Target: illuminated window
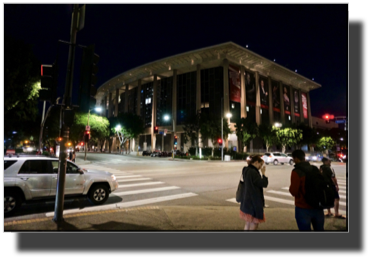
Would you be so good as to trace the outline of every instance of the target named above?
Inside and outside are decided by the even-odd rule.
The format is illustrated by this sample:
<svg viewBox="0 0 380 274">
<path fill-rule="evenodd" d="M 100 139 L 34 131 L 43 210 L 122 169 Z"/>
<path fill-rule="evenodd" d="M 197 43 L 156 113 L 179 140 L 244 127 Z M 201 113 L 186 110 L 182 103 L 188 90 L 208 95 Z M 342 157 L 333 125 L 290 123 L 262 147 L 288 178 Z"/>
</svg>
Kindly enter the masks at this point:
<svg viewBox="0 0 380 274">
<path fill-rule="evenodd" d="M 249 112 L 249 106 L 246 106 L 246 111 Z"/>
<path fill-rule="evenodd" d="M 236 108 L 235 107 L 235 105 L 233 104 L 231 104 L 232 109 Z"/>
<path fill-rule="evenodd" d="M 260 109 L 260 114 L 262 114 L 262 109 Z"/>
<path fill-rule="evenodd" d="M 151 98 L 146 98 L 145 103 L 146 105 L 151 103 Z"/>
</svg>

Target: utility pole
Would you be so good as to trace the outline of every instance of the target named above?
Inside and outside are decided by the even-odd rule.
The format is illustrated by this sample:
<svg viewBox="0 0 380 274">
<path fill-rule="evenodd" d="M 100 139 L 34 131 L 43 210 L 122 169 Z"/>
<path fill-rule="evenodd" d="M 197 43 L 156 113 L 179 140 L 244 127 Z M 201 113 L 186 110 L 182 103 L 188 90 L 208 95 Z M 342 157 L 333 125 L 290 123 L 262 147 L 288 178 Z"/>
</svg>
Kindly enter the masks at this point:
<svg viewBox="0 0 380 274">
<path fill-rule="evenodd" d="M 67 154 L 65 148 L 65 144 L 69 138 L 69 132 L 73 115 L 71 98 L 72 96 L 72 90 L 74 66 L 76 39 L 77 31 L 81 29 L 80 23 L 83 23 L 84 13 L 84 8 L 81 9 L 82 13 L 82 20 L 78 20 L 80 11 L 78 4 L 74 4 L 72 16 L 71 29 L 70 46 L 68 60 L 66 79 L 65 90 L 60 115 L 61 119 L 60 126 L 61 135 L 62 139 L 60 143 L 60 147 L 59 164 L 56 196 L 55 205 L 55 211 L 53 221 L 57 222 L 58 230 L 63 221 L 64 194 L 67 162 L 66 161 Z"/>
</svg>

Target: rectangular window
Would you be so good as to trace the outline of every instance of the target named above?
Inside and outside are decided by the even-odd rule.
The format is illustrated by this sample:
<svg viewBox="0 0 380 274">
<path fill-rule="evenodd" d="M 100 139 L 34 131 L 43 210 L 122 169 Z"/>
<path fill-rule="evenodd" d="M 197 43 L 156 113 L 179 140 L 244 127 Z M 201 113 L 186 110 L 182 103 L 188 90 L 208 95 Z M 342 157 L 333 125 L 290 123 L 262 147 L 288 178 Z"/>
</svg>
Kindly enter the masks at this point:
<svg viewBox="0 0 380 274">
<path fill-rule="evenodd" d="M 145 102 L 146 106 L 147 104 L 151 104 L 151 98 L 146 98 Z"/>
<path fill-rule="evenodd" d="M 246 111 L 249 112 L 249 106 L 246 106 Z"/>
<path fill-rule="evenodd" d="M 19 172 L 19 174 L 46 174 L 50 173 L 49 165 L 47 164 L 51 161 L 43 160 L 29 160 L 25 161 Z"/>
</svg>

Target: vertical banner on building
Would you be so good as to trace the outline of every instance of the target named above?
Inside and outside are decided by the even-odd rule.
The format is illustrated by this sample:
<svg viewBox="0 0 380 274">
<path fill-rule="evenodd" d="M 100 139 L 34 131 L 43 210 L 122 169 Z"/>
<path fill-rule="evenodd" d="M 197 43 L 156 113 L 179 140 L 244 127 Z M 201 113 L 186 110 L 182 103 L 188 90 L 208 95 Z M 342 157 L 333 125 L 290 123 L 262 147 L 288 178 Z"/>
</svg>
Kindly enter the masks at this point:
<svg viewBox="0 0 380 274">
<path fill-rule="evenodd" d="M 230 65 L 229 68 L 229 83 L 230 97 L 230 101 L 239 102 L 240 104 L 241 98 L 241 86 L 240 73 L 239 68 Z"/>
<path fill-rule="evenodd" d="M 267 78 L 260 76 L 259 79 L 259 85 L 260 95 L 261 107 L 266 109 L 270 108 L 268 106 L 269 100 L 269 96 L 268 83 Z"/>
<path fill-rule="evenodd" d="M 255 78 L 254 74 L 247 71 L 245 73 L 245 81 L 246 95 L 247 105 L 255 106 L 256 98 L 255 79 Z"/>
<path fill-rule="evenodd" d="M 272 94 L 273 110 L 277 112 L 280 112 L 280 100 L 279 87 L 279 83 L 275 81 L 272 81 Z"/>
<path fill-rule="evenodd" d="M 299 92 L 298 90 L 294 90 L 294 112 L 295 116 L 300 116 L 299 111 Z"/>
<path fill-rule="evenodd" d="M 285 114 L 290 114 L 288 115 L 292 114 L 290 112 L 290 94 L 289 90 L 290 91 L 289 87 L 284 85 L 283 88 L 283 92 L 284 106 L 284 110 Z"/>
<path fill-rule="evenodd" d="M 303 115 L 306 120 L 308 117 L 308 112 L 307 101 L 307 97 L 306 93 L 302 93 L 302 101 Z"/>
</svg>

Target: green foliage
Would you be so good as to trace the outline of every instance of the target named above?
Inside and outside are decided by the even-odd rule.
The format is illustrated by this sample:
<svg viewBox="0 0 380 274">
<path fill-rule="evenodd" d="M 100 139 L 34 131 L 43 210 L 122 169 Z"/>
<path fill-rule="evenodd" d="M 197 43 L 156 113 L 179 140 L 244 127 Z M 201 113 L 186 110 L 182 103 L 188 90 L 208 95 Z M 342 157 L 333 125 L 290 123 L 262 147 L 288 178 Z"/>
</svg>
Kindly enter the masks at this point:
<svg viewBox="0 0 380 274">
<path fill-rule="evenodd" d="M 320 137 L 317 133 L 317 132 L 314 128 L 310 128 L 310 127 L 306 125 L 301 123 L 301 124 L 297 126 L 297 130 L 298 129 L 302 131 L 302 138 L 300 142 L 301 145 L 304 145 L 315 146 L 318 141 Z"/>
<path fill-rule="evenodd" d="M 200 146 L 199 145 L 198 137 L 197 137 L 200 130 L 201 124 L 201 114 L 199 113 L 197 114 L 191 115 L 186 117 L 183 127 L 184 131 L 183 138 L 183 142 L 186 143 L 190 140 L 192 144 L 196 143 L 196 147 Z"/>
<path fill-rule="evenodd" d="M 282 146 L 282 151 L 284 154 L 286 150 L 286 146 L 290 146 L 298 144 L 302 139 L 302 131 L 298 129 L 290 128 L 275 128 L 274 126 L 273 130 L 275 131 L 278 141 Z"/>
<path fill-rule="evenodd" d="M 244 146 L 248 146 L 251 140 L 253 140 L 257 135 L 257 126 L 256 122 L 248 118 L 237 118 L 236 121 L 235 128 L 235 132 L 237 136 L 238 140 L 238 144 L 239 152 L 242 152 Z"/>
<path fill-rule="evenodd" d="M 203 148 L 202 149 L 202 155 L 207 156 L 213 155 L 212 154 L 212 152 L 213 148 L 211 147 L 205 147 Z"/>
<path fill-rule="evenodd" d="M 322 151 L 325 150 L 331 150 L 335 144 L 335 141 L 330 137 L 324 137 L 320 138 L 317 144 L 317 149 Z"/>
<path fill-rule="evenodd" d="M 266 145 L 267 151 L 268 153 L 269 147 L 279 142 L 278 137 L 276 133 L 276 128 L 270 125 L 264 124 L 260 124 L 257 129 L 258 135 L 265 143 Z"/>
<path fill-rule="evenodd" d="M 196 147 L 190 147 L 188 150 L 188 151 L 191 155 L 195 155 L 196 153 Z"/>
</svg>

